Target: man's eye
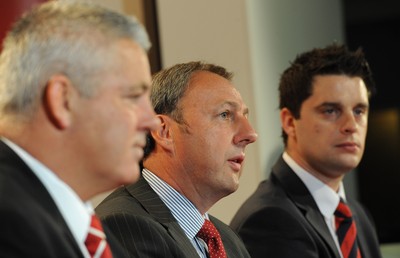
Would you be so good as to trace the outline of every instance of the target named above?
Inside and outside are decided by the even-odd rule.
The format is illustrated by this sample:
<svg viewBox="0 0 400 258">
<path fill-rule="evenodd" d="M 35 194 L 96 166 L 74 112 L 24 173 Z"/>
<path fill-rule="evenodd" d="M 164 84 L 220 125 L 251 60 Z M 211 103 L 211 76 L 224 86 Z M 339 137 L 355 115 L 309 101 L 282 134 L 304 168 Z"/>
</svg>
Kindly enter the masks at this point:
<svg viewBox="0 0 400 258">
<path fill-rule="evenodd" d="M 361 109 L 355 109 L 354 112 L 356 115 L 361 115 L 365 113 L 366 111 L 364 109 L 360 108 Z"/>
<path fill-rule="evenodd" d="M 332 114 L 336 112 L 336 110 L 332 108 L 328 108 L 330 109 L 326 109 L 322 112 L 328 114 Z"/>
<path fill-rule="evenodd" d="M 137 93 L 135 94 L 131 94 L 130 97 L 131 99 L 136 100 L 140 98 L 143 94 L 141 93 Z"/>
<path fill-rule="evenodd" d="M 221 113 L 220 112 L 220 117 L 224 119 L 228 119 L 230 116 L 230 112 L 229 111 L 225 111 Z"/>
<path fill-rule="evenodd" d="M 133 92 L 127 95 L 126 94 L 126 98 L 130 101 L 135 102 L 141 99 L 145 94 L 145 92 L 143 91 L 136 91 L 138 92 Z"/>
</svg>

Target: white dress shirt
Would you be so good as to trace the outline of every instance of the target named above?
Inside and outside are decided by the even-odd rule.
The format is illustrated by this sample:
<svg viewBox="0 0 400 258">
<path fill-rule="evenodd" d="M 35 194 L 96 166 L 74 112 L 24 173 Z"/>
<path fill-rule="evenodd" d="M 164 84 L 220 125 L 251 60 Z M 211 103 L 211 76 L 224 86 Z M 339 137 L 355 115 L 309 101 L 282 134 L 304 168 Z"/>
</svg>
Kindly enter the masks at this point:
<svg viewBox="0 0 400 258">
<path fill-rule="evenodd" d="M 334 213 L 340 201 L 340 197 L 346 200 L 344 188 L 342 183 L 340 183 L 338 192 L 336 192 L 331 188 L 298 165 L 285 151 L 282 156 L 284 160 L 288 165 L 302 181 L 304 183 L 314 199 L 321 213 L 324 217 L 325 221 L 334 240 L 336 244 L 338 250 L 342 258 L 341 250 L 336 232 L 335 220 Z"/>
</svg>

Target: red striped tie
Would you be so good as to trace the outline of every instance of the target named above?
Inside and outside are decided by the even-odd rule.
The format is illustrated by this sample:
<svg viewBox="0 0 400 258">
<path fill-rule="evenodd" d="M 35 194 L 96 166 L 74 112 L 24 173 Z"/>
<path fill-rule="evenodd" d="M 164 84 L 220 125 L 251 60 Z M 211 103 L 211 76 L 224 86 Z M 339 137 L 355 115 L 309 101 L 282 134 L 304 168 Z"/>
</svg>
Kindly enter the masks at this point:
<svg viewBox="0 0 400 258">
<path fill-rule="evenodd" d="M 112 258 L 112 254 L 109 246 L 106 240 L 106 237 L 103 231 L 100 220 L 98 219 L 96 215 L 92 215 L 91 223 L 87 237 L 85 241 L 85 244 L 92 258 Z"/>
<path fill-rule="evenodd" d="M 357 244 L 357 232 L 355 223 L 352 218 L 352 214 L 350 209 L 345 203 L 342 198 L 341 198 L 338 206 L 334 214 L 335 216 L 336 231 L 338 238 L 342 254 L 344 258 L 361 258 L 360 251 Z"/>
<path fill-rule="evenodd" d="M 215 227 L 212 222 L 206 219 L 202 227 L 196 236 L 204 240 L 207 245 L 208 249 L 209 257 L 212 258 L 225 258 L 227 257 L 222 241 L 221 237 L 219 233 Z"/>
</svg>

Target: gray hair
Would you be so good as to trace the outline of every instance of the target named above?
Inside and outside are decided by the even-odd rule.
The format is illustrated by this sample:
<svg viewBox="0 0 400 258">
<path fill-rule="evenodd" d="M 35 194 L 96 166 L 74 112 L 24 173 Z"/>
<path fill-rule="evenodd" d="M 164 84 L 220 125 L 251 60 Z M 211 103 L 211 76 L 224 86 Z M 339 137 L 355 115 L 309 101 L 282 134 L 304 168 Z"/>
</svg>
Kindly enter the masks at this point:
<svg viewBox="0 0 400 258">
<path fill-rule="evenodd" d="M 122 39 L 133 40 L 147 51 L 150 47 L 148 36 L 144 28 L 136 19 L 93 4 L 63 1 L 51 1 L 38 6 L 27 13 L 18 21 L 14 25 L 12 29 L 8 34 L 3 43 L 3 50 L 0 57 L 0 116 L 11 115 L 29 118 L 37 108 L 45 86 L 49 78 L 55 74 L 63 74 L 67 76 L 82 96 L 89 97 L 95 93 L 102 76 L 105 72 L 114 69 L 118 59 L 115 55 L 115 42 Z"/>
<path fill-rule="evenodd" d="M 165 114 L 170 116 L 178 122 L 182 122 L 181 112 L 178 105 L 179 100 L 181 99 L 188 87 L 193 74 L 199 71 L 207 71 L 221 76 L 230 81 L 234 75 L 221 66 L 197 61 L 198 62 L 191 62 L 178 64 L 157 73 L 153 76 L 153 84 L 150 97 L 153 106 L 157 114 Z"/>
</svg>

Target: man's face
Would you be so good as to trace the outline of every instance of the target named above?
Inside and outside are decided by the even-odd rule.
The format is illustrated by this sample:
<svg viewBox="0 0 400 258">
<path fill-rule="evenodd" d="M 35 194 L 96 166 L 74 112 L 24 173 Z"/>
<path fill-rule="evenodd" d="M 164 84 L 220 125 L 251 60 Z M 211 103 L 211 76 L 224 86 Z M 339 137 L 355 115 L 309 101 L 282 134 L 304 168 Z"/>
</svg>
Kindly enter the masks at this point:
<svg viewBox="0 0 400 258">
<path fill-rule="evenodd" d="M 342 75 L 327 75 L 323 76 L 316 76 L 313 85 L 313 91 L 311 96 L 302 103 L 300 114 L 300 118 L 297 120 L 293 118 L 292 124 L 286 132 L 289 134 L 288 151 L 291 156 L 302 166 L 307 170 L 318 177 L 334 178 L 341 177 L 348 172 L 357 166 L 362 158 L 367 130 L 368 111 L 369 105 L 368 95 L 366 87 L 362 79 L 358 77 L 350 77 Z"/>
<path fill-rule="evenodd" d="M 82 97 L 77 100 L 76 105 L 77 109 L 74 113 L 76 121 L 75 125 L 77 138 L 81 147 L 78 151 L 85 161 L 87 173 L 93 173 L 92 177 L 102 181 L 110 189 L 119 185 L 135 182 L 140 176 L 138 164 L 143 155 L 143 147 L 146 142 L 145 137 L 148 130 L 155 129 L 158 123 L 149 99 L 149 92 L 151 84 L 151 78 L 148 60 L 145 52 L 134 42 L 127 40 L 122 40 L 117 43 L 118 52 L 116 65 L 111 72 L 102 75 L 98 91 L 93 97 L 87 98 Z"/>
<path fill-rule="evenodd" d="M 193 183 L 198 193 L 212 195 L 221 198 L 235 191 L 238 187 L 242 167 L 245 156 L 245 147 L 257 139 L 257 135 L 248 120 L 248 111 L 239 93 L 227 79 L 210 72 L 201 71 L 195 73 L 190 81 L 190 85 L 179 104 L 182 111 L 185 125 L 175 123 L 173 139 L 175 152 L 180 163 L 178 171 L 184 171 Z"/>
</svg>

